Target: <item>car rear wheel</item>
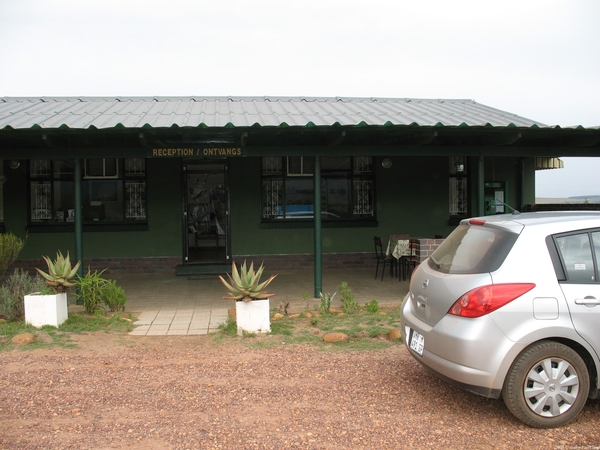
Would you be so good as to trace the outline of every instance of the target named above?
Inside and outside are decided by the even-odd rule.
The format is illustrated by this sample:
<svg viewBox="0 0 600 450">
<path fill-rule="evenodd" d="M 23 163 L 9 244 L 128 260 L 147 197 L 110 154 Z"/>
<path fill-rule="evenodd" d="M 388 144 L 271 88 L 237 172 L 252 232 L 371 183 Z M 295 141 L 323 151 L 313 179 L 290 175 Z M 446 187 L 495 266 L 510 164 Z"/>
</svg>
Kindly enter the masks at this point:
<svg viewBox="0 0 600 450">
<path fill-rule="evenodd" d="M 561 426 L 573 420 L 585 405 L 588 396 L 590 383 L 587 368 L 583 360 L 574 350 L 560 343 L 551 341 L 543 341 L 529 347 L 514 361 L 505 381 L 502 394 L 505 403 L 512 414 L 530 426 L 538 428 L 547 428 Z"/>
</svg>

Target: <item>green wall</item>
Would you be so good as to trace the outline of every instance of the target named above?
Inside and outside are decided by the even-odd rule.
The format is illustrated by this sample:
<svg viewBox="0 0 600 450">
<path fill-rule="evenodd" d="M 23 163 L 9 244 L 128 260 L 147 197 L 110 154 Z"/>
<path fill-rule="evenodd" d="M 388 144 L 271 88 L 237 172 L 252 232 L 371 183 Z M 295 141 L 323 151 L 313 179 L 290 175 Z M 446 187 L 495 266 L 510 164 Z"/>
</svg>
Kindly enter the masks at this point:
<svg viewBox="0 0 600 450">
<path fill-rule="evenodd" d="M 322 248 L 325 253 L 352 252 L 368 252 L 373 250 L 373 236 L 387 237 L 390 233 L 406 233 L 415 237 L 447 236 L 455 227 L 448 224 L 448 157 L 397 156 L 392 158 L 392 167 L 386 170 L 382 167 L 378 158 L 375 165 L 375 180 L 377 227 L 322 228 Z M 85 258 L 128 257 L 182 257 L 182 166 L 180 158 L 167 159 L 147 159 L 148 231 L 136 231 L 84 232 L 83 250 Z M 314 234 L 312 228 L 291 228 L 273 229 L 261 228 L 261 159 L 256 156 L 229 159 L 228 179 L 230 190 L 231 245 L 232 255 L 261 254 L 312 253 L 314 249 Z M 5 229 L 25 238 L 27 231 L 27 163 L 16 170 L 5 168 L 6 182 L 4 186 L 5 210 Z M 57 250 L 74 252 L 74 232 L 30 232 L 19 259 L 38 259 L 43 255 L 54 255 Z M 485 159 L 485 181 L 506 181 L 508 185 L 508 204 L 519 207 L 521 164 L 521 158 L 496 157 Z M 527 177 L 523 187 L 526 203 L 533 203 L 535 199 L 533 157 L 525 160 Z M 476 187 L 476 160 L 472 157 L 471 172 L 471 189 Z M 472 204 L 477 202 L 472 194 Z"/>
<path fill-rule="evenodd" d="M 83 231 L 83 253 L 85 258 L 143 256 L 144 257 L 182 256 L 182 236 L 181 232 L 182 214 L 181 161 L 177 159 L 146 159 L 147 171 L 148 231 L 117 231 L 99 232 Z M 12 232 L 21 237 L 27 236 L 27 242 L 18 259 L 39 259 L 43 255 L 54 256 L 57 250 L 74 252 L 75 241 L 74 232 L 27 232 L 28 187 L 27 182 L 26 164 L 22 164 L 18 170 L 5 170 L 7 181 L 5 185 L 5 227 L 7 232 Z"/>
<path fill-rule="evenodd" d="M 383 169 L 380 164 L 376 164 L 376 210 L 378 227 L 322 228 L 322 248 L 325 253 L 348 252 L 373 251 L 373 235 L 385 237 L 392 233 L 406 233 L 416 237 L 432 237 L 436 234 L 446 235 L 454 228 L 448 225 L 448 159 L 444 157 L 395 157 L 391 169 Z M 231 206 L 231 244 L 232 254 L 265 254 L 310 253 L 314 250 L 314 234 L 312 228 L 261 229 L 261 199 L 260 158 L 231 159 L 229 166 L 229 174 Z"/>
</svg>

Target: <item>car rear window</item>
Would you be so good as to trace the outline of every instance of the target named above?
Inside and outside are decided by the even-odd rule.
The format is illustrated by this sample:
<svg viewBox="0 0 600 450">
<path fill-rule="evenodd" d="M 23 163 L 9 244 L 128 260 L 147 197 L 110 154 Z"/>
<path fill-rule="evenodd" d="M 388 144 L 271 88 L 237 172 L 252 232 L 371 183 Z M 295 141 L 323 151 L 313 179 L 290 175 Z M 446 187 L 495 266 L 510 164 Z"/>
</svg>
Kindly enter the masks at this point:
<svg viewBox="0 0 600 450">
<path fill-rule="evenodd" d="M 488 226 L 461 224 L 453 231 L 435 251 L 427 262 L 431 268 L 444 273 L 455 274 L 470 274 L 490 272 L 497 270 L 505 259 L 516 240 L 518 235 L 503 229 Z"/>
</svg>

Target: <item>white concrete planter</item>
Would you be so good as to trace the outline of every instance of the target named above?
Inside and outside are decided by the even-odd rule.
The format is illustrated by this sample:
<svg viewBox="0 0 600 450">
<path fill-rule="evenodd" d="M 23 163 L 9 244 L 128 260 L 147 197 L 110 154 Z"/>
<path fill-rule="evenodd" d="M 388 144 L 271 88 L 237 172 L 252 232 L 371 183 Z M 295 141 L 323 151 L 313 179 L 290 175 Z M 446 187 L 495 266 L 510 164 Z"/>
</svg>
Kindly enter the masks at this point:
<svg viewBox="0 0 600 450">
<path fill-rule="evenodd" d="M 45 325 L 51 325 L 57 327 L 63 323 L 68 317 L 67 293 L 63 293 L 52 295 L 41 295 L 36 293 L 24 296 L 25 322 L 39 328 Z"/>
<path fill-rule="evenodd" d="M 269 309 L 270 303 L 268 298 L 263 300 L 253 300 L 249 302 L 236 301 L 236 314 L 237 334 L 241 336 L 244 332 L 255 333 L 265 333 L 270 332 L 270 313 Z"/>
</svg>

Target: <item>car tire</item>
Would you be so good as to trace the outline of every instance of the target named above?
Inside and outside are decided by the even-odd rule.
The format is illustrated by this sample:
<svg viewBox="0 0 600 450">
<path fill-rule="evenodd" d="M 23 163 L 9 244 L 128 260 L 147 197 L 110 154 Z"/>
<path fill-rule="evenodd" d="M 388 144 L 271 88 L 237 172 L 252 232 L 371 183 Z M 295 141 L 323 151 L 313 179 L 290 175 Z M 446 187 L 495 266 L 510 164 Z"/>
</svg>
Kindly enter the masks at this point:
<svg viewBox="0 0 600 450">
<path fill-rule="evenodd" d="M 588 371 L 584 361 L 573 349 L 554 341 L 542 341 L 531 346 L 522 352 L 512 365 L 504 384 L 502 395 L 504 402 L 513 415 L 531 427 L 540 428 L 548 428 L 561 426 L 570 422 L 576 417 L 586 403 L 590 384 Z"/>
</svg>

